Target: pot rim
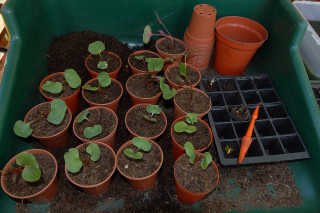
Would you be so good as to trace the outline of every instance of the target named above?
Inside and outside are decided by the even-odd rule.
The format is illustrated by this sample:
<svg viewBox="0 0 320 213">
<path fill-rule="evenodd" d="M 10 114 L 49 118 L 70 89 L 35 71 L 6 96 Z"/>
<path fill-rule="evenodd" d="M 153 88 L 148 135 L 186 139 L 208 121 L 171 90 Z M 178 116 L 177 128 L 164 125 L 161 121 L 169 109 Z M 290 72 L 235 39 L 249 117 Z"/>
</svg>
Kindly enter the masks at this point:
<svg viewBox="0 0 320 213">
<path fill-rule="evenodd" d="M 113 73 L 116 73 L 122 66 L 122 61 L 120 57 L 116 54 L 112 52 L 108 51 L 110 52 L 102 51 L 102 53 L 106 53 L 116 56 L 116 57 L 120 62 L 120 63 L 119 67 L 115 70 L 107 74 L 111 75 L 109 74 Z M 90 54 L 86 57 L 85 61 L 85 65 L 87 69 L 91 72 L 97 74 L 101 74 L 99 73 L 94 71 L 89 68 L 87 64 L 87 60 L 94 54 Z"/>
</svg>

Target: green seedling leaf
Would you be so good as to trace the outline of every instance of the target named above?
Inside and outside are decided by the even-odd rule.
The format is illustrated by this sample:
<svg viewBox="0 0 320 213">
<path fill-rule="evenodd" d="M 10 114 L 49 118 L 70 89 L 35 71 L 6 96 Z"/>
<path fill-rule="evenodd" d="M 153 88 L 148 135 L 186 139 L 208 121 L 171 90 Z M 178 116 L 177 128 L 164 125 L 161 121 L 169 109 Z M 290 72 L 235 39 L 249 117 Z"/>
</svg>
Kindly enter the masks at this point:
<svg viewBox="0 0 320 213">
<path fill-rule="evenodd" d="M 197 114 L 198 113 L 187 113 L 186 117 L 186 121 L 190 124 L 196 123 L 198 121 Z"/>
<path fill-rule="evenodd" d="M 26 138 L 31 135 L 32 131 L 33 131 L 30 127 L 30 123 L 25 123 L 21 120 L 20 120 L 16 121 L 16 122 L 14 126 L 14 133 L 18 136 L 25 138 Z"/>
<path fill-rule="evenodd" d="M 87 127 L 85 128 L 83 134 L 84 132 L 84 136 L 88 139 L 90 139 L 102 133 L 102 126 L 98 124 L 97 124 L 92 127 Z"/>
<path fill-rule="evenodd" d="M 162 70 L 163 68 L 164 62 L 162 58 L 149 58 L 148 61 L 148 70 L 151 72 L 158 71 L 158 72 Z"/>
<path fill-rule="evenodd" d="M 31 153 L 25 152 L 23 152 L 17 156 L 16 161 L 17 164 L 24 167 L 22 174 L 22 178 L 26 181 L 30 182 L 34 182 L 40 179 L 41 175 L 41 170 L 40 172 L 39 166 L 37 162 L 35 157 Z"/>
<path fill-rule="evenodd" d="M 74 148 L 70 148 L 64 155 L 64 159 L 66 164 L 66 167 L 69 172 L 74 173 L 79 172 L 82 166 L 82 162 L 80 158 L 79 157 L 79 152 L 78 150 Z"/>
<path fill-rule="evenodd" d="M 143 38 L 143 42 L 146 44 L 148 44 L 150 41 L 152 34 L 152 30 L 150 26 L 151 25 L 146 25 L 144 29 Z"/>
<path fill-rule="evenodd" d="M 98 80 L 101 87 L 106 87 L 110 85 L 111 83 L 111 79 L 108 74 L 107 72 L 101 72 L 97 77 Z"/>
<path fill-rule="evenodd" d="M 179 65 L 179 71 L 180 75 L 185 76 L 187 75 L 187 71 L 186 66 L 183 62 L 180 62 Z"/>
<path fill-rule="evenodd" d="M 92 91 L 96 91 L 100 89 L 97 87 L 93 87 L 89 85 L 85 85 L 83 86 L 82 87 L 82 88 L 88 90 Z"/>
<path fill-rule="evenodd" d="M 190 142 L 186 142 L 184 146 L 185 150 L 186 150 L 186 154 L 189 156 L 189 160 L 191 164 L 194 164 L 195 157 L 194 148 L 193 144 Z"/>
<path fill-rule="evenodd" d="M 132 149 L 128 148 L 124 150 L 124 153 L 127 157 L 135 159 L 142 159 L 143 155 L 141 152 L 139 152 L 135 153 Z"/>
<path fill-rule="evenodd" d="M 105 46 L 103 42 L 101 41 L 96 41 L 92 43 L 91 43 L 88 48 L 88 50 L 91 54 L 96 55 L 100 54 L 101 52 L 105 50 Z"/>
<path fill-rule="evenodd" d="M 135 59 L 139 60 L 143 60 L 145 56 L 143 55 L 138 55 L 134 57 L 136 58 Z"/>
<path fill-rule="evenodd" d="M 91 143 L 87 146 L 86 151 L 89 155 L 90 153 L 91 159 L 92 161 L 96 161 L 99 160 L 101 153 L 100 149 L 98 145 L 94 143 Z"/>
<path fill-rule="evenodd" d="M 157 122 L 157 119 L 155 118 L 150 118 L 148 115 L 142 114 L 142 117 L 148 120 L 153 122 Z"/>
<path fill-rule="evenodd" d="M 77 73 L 74 69 L 66 69 L 64 72 L 64 76 L 68 84 L 71 88 L 75 88 L 74 89 L 79 87 L 81 83 L 81 79 Z"/>
<path fill-rule="evenodd" d="M 108 68 L 108 64 L 107 61 L 99 61 L 97 67 L 100 69 L 107 69 Z"/>
<path fill-rule="evenodd" d="M 47 118 L 48 121 L 53 124 L 57 125 L 61 123 L 63 121 L 67 108 L 65 101 L 64 101 L 60 99 L 55 99 L 51 101 L 51 109 L 49 114 Z"/>
<path fill-rule="evenodd" d="M 82 121 L 86 119 L 87 120 L 88 120 L 87 115 L 89 114 L 89 110 L 85 109 L 87 110 L 85 110 L 79 114 L 77 121 L 77 123 L 82 123 Z"/>
<path fill-rule="evenodd" d="M 174 127 L 174 131 L 178 133 L 184 132 L 188 133 L 192 133 L 196 132 L 197 128 L 194 126 L 190 126 L 186 123 L 183 121 L 177 121 L 179 122 L 175 123 Z"/>
<path fill-rule="evenodd" d="M 148 105 L 146 108 L 146 110 L 147 112 L 153 114 L 151 115 L 156 114 L 160 114 L 162 110 L 158 105 Z"/>
<path fill-rule="evenodd" d="M 42 86 L 41 88 L 45 91 L 49 92 L 53 94 L 57 94 L 61 92 L 63 88 L 62 84 L 59 82 L 46 81 Z"/>
<path fill-rule="evenodd" d="M 211 162 L 212 161 L 212 157 L 210 153 L 211 152 L 205 152 L 203 158 L 201 162 L 201 166 L 203 170 L 207 170 L 206 169 Z"/>
<path fill-rule="evenodd" d="M 139 137 L 134 137 L 132 140 L 133 145 L 137 147 L 137 148 L 147 152 L 151 150 L 151 143 L 143 138 Z"/>
<path fill-rule="evenodd" d="M 170 99 L 174 96 L 176 89 L 174 88 L 170 89 L 169 85 L 165 83 L 164 82 L 165 78 L 164 77 L 160 79 L 160 89 L 161 89 L 163 93 L 163 97 L 165 100 L 169 100 Z"/>
</svg>

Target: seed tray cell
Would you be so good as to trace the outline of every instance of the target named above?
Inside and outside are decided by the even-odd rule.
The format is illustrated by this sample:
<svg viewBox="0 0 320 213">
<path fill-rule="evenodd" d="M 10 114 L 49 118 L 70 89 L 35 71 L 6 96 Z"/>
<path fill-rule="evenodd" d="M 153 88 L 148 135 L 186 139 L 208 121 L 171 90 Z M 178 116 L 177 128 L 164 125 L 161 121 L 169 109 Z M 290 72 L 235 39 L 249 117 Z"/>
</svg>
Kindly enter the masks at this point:
<svg viewBox="0 0 320 213">
<path fill-rule="evenodd" d="M 317 104 L 320 110 L 320 82 L 316 82 L 318 83 L 312 83 L 312 88 L 315 98 L 317 102 Z"/>
<path fill-rule="evenodd" d="M 212 103 L 212 109 L 208 114 L 209 122 L 213 132 L 215 142 L 220 160 L 223 165 L 237 165 L 239 153 L 241 145 L 241 141 L 247 130 L 251 120 L 251 115 L 259 103 L 259 111 L 252 135 L 252 142 L 250 147 L 242 164 L 247 164 L 275 162 L 311 158 L 301 138 L 293 124 L 268 76 L 266 75 L 253 75 L 251 76 L 229 76 L 217 77 L 211 89 L 210 84 L 211 79 L 204 78 L 200 82 L 200 88 L 210 96 Z M 231 118 L 230 113 L 232 109 L 236 110 L 238 114 L 246 113 L 248 116 L 242 116 L 243 119 Z M 317 101 L 320 102 L 320 91 L 313 88 Z M 226 146 L 231 147 L 232 151 L 227 155 Z M 241 108 L 246 111 L 238 111 Z"/>
</svg>

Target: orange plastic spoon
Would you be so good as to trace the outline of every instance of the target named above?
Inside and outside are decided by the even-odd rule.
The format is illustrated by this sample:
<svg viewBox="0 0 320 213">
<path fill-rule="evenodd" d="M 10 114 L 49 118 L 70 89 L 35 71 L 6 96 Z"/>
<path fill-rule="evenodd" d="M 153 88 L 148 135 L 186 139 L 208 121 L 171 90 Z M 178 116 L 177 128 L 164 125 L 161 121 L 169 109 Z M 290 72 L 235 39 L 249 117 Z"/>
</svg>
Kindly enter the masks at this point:
<svg viewBox="0 0 320 213">
<path fill-rule="evenodd" d="M 258 117 L 259 106 L 258 104 L 255 110 L 252 115 L 252 119 L 249 126 L 245 136 L 242 139 L 240 151 L 238 161 L 239 164 L 241 164 L 252 142 L 252 134 L 254 126 L 255 121 Z"/>
</svg>

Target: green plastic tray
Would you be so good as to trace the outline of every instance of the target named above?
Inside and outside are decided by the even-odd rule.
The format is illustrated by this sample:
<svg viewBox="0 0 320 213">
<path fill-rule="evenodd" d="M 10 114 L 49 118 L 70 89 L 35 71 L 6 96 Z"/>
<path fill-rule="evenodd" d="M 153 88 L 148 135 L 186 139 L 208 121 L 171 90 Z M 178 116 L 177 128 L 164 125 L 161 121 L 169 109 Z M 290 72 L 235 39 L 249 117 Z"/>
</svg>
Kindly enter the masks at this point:
<svg viewBox="0 0 320 213">
<path fill-rule="evenodd" d="M 303 199 L 303 203 L 295 208 L 276 208 L 268 210 L 274 212 L 320 212 L 320 182 L 318 164 L 320 160 L 320 130 L 320 113 L 309 82 L 299 51 L 299 46 L 305 32 L 307 24 L 289 0 L 216 0 L 212 1 L 186 0 L 139 0 L 135 1 L 121 0 L 98 0 L 94 1 L 80 0 L 7 0 L 2 9 L 2 14 L 9 32 L 11 40 L 0 91 L 0 167 L 4 166 L 11 157 L 21 151 L 32 147 L 15 136 L 12 130 L 15 121 L 24 117 L 28 109 L 44 100 L 38 91 L 38 83 L 47 75 L 46 66 L 46 52 L 54 37 L 67 33 L 86 30 L 90 30 L 114 36 L 123 42 L 127 42 L 131 45 L 141 44 L 141 33 L 145 25 L 151 22 L 155 25 L 154 11 L 157 10 L 175 37 L 182 38 L 191 16 L 193 8 L 196 4 L 205 3 L 212 5 L 218 10 L 217 18 L 232 15 L 242 16 L 253 19 L 265 26 L 269 34 L 267 41 L 254 57 L 247 69 L 248 73 L 264 73 L 268 74 L 305 144 L 310 154 L 311 159 L 290 163 L 290 166 Z M 16 202 L 0 191 L 0 204 L 2 212 L 14 212 Z M 254 212 L 262 212 L 267 210 L 255 209 Z"/>
</svg>

